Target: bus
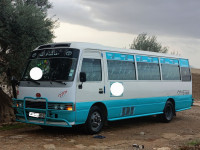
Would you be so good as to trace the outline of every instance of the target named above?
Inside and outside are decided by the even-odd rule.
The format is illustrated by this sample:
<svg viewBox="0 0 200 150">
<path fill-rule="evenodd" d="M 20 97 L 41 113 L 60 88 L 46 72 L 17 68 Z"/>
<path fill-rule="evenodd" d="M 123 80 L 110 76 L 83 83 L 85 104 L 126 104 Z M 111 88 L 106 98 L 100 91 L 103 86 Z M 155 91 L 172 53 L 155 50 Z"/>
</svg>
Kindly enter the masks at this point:
<svg viewBox="0 0 200 150">
<path fill-rule="evenodd" d="M 17 97 L 13 99 L 13 104 L 16 114 L 16 121 L 38 125 L 44 128 L 49 126 L 70 127 L 83 124 L 88 133 L 93 134 L 100 132 L 106 121 L 112 121 L 152 115 L 158 115 L 161 120 L 165 122 L 170 122 L 176 114 L 176 112 L 190 109 L 193 103 L 192 94 L 192 79 L 190 71 L 190 67 L 188 59 L 163 53 L 158 53 L 146 51 L 108 47 L 98 44 L 78 42 L 73 42 L 69 43 L 56 43 L 41 45 L 31 52 L 27 65 L 18 86 Z M 38 79 L 33 79 L 30 74 L 31 70 L 36 67 L 42 70 L 42 76 Z"/>
</svg>

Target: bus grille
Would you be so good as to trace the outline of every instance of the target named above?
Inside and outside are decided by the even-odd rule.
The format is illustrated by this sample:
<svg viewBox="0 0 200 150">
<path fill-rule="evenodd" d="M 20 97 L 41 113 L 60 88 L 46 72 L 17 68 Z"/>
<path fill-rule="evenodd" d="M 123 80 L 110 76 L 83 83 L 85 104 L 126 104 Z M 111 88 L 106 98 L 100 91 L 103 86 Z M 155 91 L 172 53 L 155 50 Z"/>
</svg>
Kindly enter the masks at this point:
<svg viewBox="0 0 200 150">
<path fill-rule="evenodd" d="M 26 108 L 35 108 L 42 109 L 46 109 L 46 102 L 43 102 L 39 101 L 41 102 L 31 101 L 26 101 Z"/>
</svg>

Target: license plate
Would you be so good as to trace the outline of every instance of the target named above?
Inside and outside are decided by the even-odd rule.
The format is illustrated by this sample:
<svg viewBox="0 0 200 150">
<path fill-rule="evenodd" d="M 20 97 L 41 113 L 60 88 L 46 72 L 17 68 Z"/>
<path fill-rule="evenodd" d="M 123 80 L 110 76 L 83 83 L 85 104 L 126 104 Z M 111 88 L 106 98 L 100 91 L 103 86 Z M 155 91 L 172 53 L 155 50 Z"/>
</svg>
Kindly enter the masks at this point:
<svg viewBox="0 0 200 150">
<path fill-rule="evenodd" d="M 31 117 L 40 118 L 45 118 L 45 114 L 43 113 L 41 113 L 29 112 L 29 116 Z"/>
</svg>

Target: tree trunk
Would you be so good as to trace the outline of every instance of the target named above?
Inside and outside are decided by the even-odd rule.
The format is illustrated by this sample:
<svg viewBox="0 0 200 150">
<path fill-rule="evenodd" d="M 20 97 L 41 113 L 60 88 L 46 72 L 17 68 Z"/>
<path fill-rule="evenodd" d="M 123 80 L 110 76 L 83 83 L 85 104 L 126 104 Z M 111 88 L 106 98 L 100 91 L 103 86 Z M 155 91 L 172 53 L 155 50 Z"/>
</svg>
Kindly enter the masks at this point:
<svg viewBox="0 0 200 150">
<path fill-rule="evenodd" d="M 15 120 L 14 109 L 13 111 L 12 105 L 12 101 L 10 97 L 6 94 L 4 93 L 2 89 L 0 89 L 0 123 L 6 122 L 10 122 Z"/>
</svg>

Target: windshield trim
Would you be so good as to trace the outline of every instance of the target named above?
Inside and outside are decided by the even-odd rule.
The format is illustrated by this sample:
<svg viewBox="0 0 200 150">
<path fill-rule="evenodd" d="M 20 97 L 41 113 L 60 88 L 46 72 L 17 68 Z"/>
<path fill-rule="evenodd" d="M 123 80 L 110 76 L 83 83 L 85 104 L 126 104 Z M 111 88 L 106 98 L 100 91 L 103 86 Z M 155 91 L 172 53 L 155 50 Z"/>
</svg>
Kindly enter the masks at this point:
<svg viewBox="0 0 200 150">
<path fill-rule="evenodd" d="M 74 70 L 73 78 L 70 80 L 58 80 L 56 81 L 69 82 L 73 82 L 75 77 L 78 65 L 78 63 L 80 55 L 80 51 L 79 49 L 75 49 L 79 51 L 78 57 L 76 58 L 62 57 L 54 57 L 54 56 L 46 58 L 36 58 L 34 59 L 29 57 L 27 60 L 28 60 L 28 62 L 23 73 L 21 78 L 20 81 L 31 81 L 28 79 L 26 80 L 24 77 L 29 65 L 31 61 L 31 60 L 35 60 L 48 59 L 61 59 L 59 58 L 66 59 L 77 59 Z M 36 82 L 44 81 L 49 82 L 53 82 L 53 80 L 48 80 L 40 79 L 35 81 L 38 81 Z M 42 51 L 40 50 L 42 49 L 38 50 L 38 51 Z M 32 52 L 31 53 L 32 55 Z"/>
<path fill-rule="evenodd" d="M 30 59 L 27 60 L 34 60 L 47 59 L 61 59 L 59 58 L 66 59 L 79 59 L 77 58 L 73 58 L 61 57 L 51 57 L 47 58 L 42 58 Z"/>
</svg>

